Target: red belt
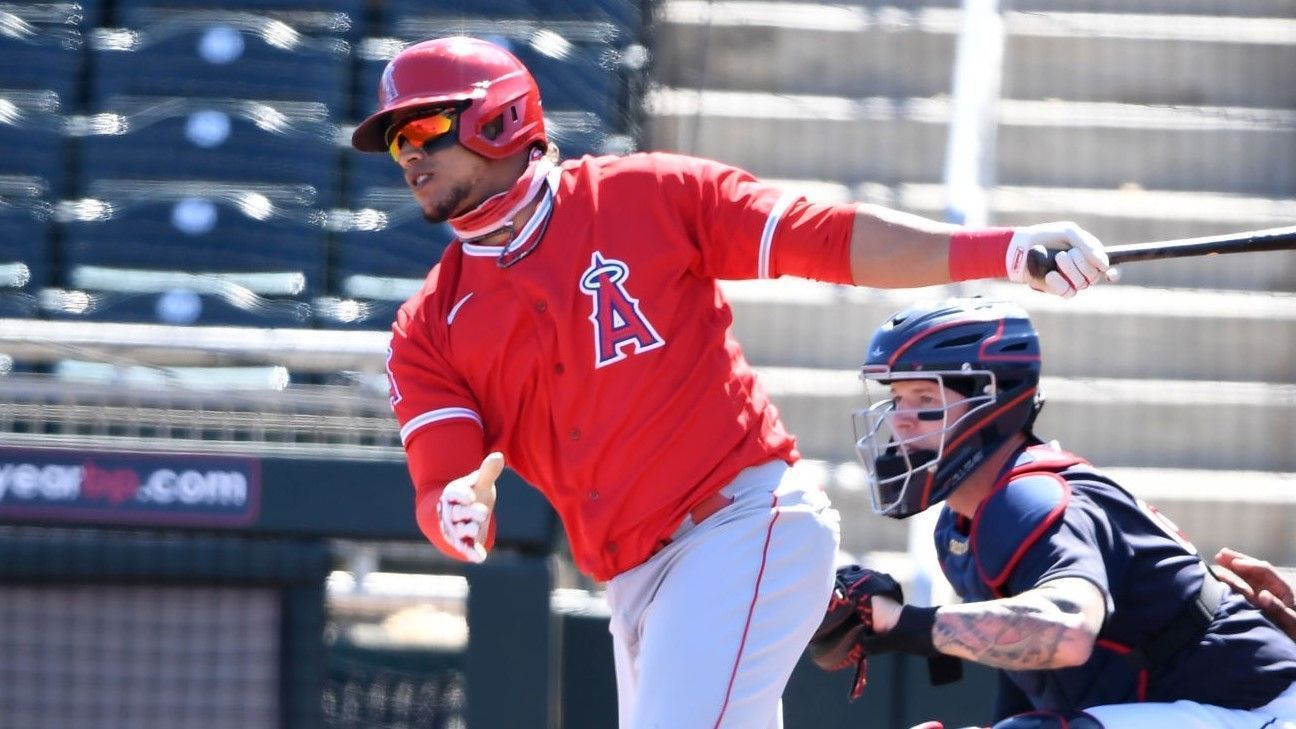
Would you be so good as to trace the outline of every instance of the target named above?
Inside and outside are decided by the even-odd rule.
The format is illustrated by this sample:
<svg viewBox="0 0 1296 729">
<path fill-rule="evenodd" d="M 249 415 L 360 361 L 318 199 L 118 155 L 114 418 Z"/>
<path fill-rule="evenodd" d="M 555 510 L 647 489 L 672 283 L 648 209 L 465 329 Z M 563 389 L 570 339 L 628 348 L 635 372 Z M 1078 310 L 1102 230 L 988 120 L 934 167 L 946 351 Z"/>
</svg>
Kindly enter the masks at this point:
<svg viewBox="0 0 1296 729">
<path fill-rule="evenodd" d="M 695 526 L 734 502 L 735 497 L 725 495 L 717 491 L 694 506 L 687 514 Z M 671 542 L 672 538 L 666 538 L 659 541 L 651 553 L 655 554 Z"/>
<path fill-rule="evenodd" d="M 731 496 L 727 496 L 718 491 L 709 496 L 696 505 L 690 510 L 689 515 L 695 525 L 700 523 L 718 511 L 730 505 L 734 502 L 735 498 Z"/>
</svg>

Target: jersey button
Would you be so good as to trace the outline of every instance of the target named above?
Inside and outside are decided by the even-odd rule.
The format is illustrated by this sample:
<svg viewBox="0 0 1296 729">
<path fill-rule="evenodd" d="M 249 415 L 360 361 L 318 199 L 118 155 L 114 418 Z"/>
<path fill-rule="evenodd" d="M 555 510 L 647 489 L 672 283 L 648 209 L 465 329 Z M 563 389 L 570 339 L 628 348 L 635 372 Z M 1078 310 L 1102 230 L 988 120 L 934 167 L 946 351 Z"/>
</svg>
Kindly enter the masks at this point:
<svg viewBox="0 0 1296 729">
<path fill-rule="evenodd" d="M 618 549 L 618 545 L 614 542 L 609 542 L 606 546 L 606 551 L 611 554 L 615 554 Z"/>
<path fill-rule="evenodd" d="M 588 495 L 589 499 L 592 501 L 597 501 L 599 498 L 599 494 L 597 490 L 591 490 Z"/>
<path fill-rule="evenodd" d="M 559 362 L 554 365 L 554 372 L 558 375 L 563 375 L 565 372 L 565 367 L 563 363 Z"/>
<path fill-rule="evenodd" d="M 547 309 L 547 303 L 543 300 L 537 300 L 534 304 L 534 308 L 537 312 L 544 313 Z"/>
<path fill-rule="evenodd" d="M 579 440 L 581 436 L 581 432 L 579 428 L 572 428 L 569 432 L 569 437 L 573 440 Z"/>
</svg>

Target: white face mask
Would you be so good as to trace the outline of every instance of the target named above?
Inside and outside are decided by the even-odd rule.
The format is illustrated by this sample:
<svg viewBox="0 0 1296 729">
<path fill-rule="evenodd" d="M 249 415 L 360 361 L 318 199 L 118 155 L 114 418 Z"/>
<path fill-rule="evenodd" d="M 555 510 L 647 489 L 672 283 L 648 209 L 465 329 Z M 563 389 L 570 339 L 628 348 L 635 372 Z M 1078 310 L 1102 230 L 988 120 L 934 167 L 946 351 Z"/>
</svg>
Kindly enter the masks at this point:
<svg viewBox="0 0 1296 729">
<path fill-rule="evenodd" d="M 988 378 L 990 386 L 986 393 L 994 392 L 994 375 L 989 372 L 952 371 L 895 373 L 883 370 L 860 373 L 864 382 L 867 407 L 852 414 L 857 454 L 865 467 L 874 513 L 899 517 L 912 515 L 938 500 L 928 492 L 954 434 L 973 416 L 993 403 L 993 395 L 981 394 L 966 398 L 951 392 L 945 385 L 946 377 L 965 378 L 970 375 Z M 911 388 L 901 385 L 893 394 L 893 384 L 905 381 L 928 383 L 929 387 Z"/>
</svg>

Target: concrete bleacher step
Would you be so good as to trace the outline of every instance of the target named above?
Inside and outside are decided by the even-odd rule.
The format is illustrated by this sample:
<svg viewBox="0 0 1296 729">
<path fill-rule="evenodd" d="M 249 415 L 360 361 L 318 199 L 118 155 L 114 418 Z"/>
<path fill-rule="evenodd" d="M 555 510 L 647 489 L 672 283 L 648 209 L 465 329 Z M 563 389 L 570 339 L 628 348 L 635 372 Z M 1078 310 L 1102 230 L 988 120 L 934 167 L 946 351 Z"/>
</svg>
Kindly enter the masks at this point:
<svg viewBox="0 0 1296 729">
<path fill-rule="evenodd" d="M 1282 564 L 1296 565 L 1296 542 L 1290 539 L 1290 525 L 1296 521 L 1296 473 L 1249 470 L 1229 470 L 1108 467 L 1093 454 L 1079 453 L 1094 460 L 1096 465 L 1130 491 L 1167 515 L 1208 559 L 1223 545 Z M 792 473 L 805 484 L 822 484 L 842 515 L 842 549 L 852 555 L 865 556 L 878 551 L 906 551 L 910 523 L 873 514 L 860 462 L 805 459 L 795 466 Z"/>
<path fill-rule="evenodd" d="M 1253 17 L 1296 17 L 1296 0 L 1247 0 L 1243 3 L 1236 0 L 1011 0 L 1011 9 L 1021 11 L 1129 12 L 1140 13 L 1207 15 Z M 911 11 L 929 8 L 960 8 L 963 0 L 832 0 L 831 4 L 852 7 L 879 8 L 897 8 Z M 824 0 L 782 0 L 786 3 L 803 6 L 824 4 Z M 1009 0 L 1003 0 L 1000 7 L 1009 7 Z"/>
<path fill-rule="evenodd" d="M 1005 34 L 1003 97 L 1015 99 L 1061 99 L 1137 103 L 1296 108 L 1296 86 L 1282 69 L 1296 68 L 1296 17 L 1230 17 L 1141 13 L 1125 10 L 1112 13 L 1041 11 L 1003 13 Z"/>
<path fill-rule="evenodd" d="M 1163 190 L 1205 190 L 1282 197 L 1296 195 L 1296 166 L 1273 163 L 1296 158 L 1296 110 L 1225 107 L 1180 107 L 1092 102 L 1005 100 L 1000 103 L 997 148 L 998 183 L 1008 185 L 1113 188 L 1131 184 Z M 648 129 L 652 147 L 698 153 L 741 166 L 759 175 L 843 181 L 932 182 L 941 179 L 950 111 L 949 99 L 826 96 L 657 88 L 647 96 Z"/>
<path fill-rule="evenodd" d="M 705 0 L 671 0 L 662 3 L 656 16 L 659 24 L 655 71 L 658 82 L 675 87 L 854 96 L 930 96 L 948 92 L 960 12 L 950 8 L 906 8 L 772 2 L 709 2 Z"/>
<path fill-rule="evenodd" d="M 1296 223 L 1296 199 L 1260 197 L 1219 193 L 1147 190 L 1134 186 L 1118 189 L 1056 188 L 1001 185 L 989 191 L 989 224 L 1016 226 L 1055 220 L 1074 220 L 1110 245 L 1188 238 L 1287 226 Z M 1122 266 L 1122 283 L 1127 285 L 1227 290 L 1296 292 L 1296 255 L 1289 251 L 1172 259 Z M 852 186 L 821 180 L 771 179 L 767 181 L 804 194 L 809 199 L 825 203 L 868 202 L 907 211 L 936 220 L 945 219 L 948 198 L 947 188 L 941 184 L 907 183 L 888 185 L 868 182 Z"/>
<path fill-rule="evenodd" d="M 662 88 L 652 89 L 646 97 L 648 148 L 687 152 L 722 160 L 762 176 L 822 179 L 840 181 L 877 180 L 889 183 L 904 181 L 934 182 L 941 178 L 949 113 L 947 100 L 933 98 L 845 97 Z"/>
<path fill-rule="evenodd" d="M 1296 158 L 1296 110 L 1215 106 L 1162 106 L 1118 103 L 1007 99 L 999 103 L 997 180 L 999 184 L 1109 188 L 1130 184 L 1165 190 L 1206 190 L 1286 197 L 1296 194 L 1296 166 L 1274 162 Z"/>
<path fill-rule="evenodd" d="M 722 287 L 734 311 L 734 331 L 749 360 L 757 367 L 772 366 L 838 369 L 854 368 L 861 362 L 872 333 L 888 316 L 918 301 L 953 295 L 983 295 L 1016 301 L 1026 308 L 1040 334 L 1045 373 L 1060 377 L 1145 378 L 1296 384 L 1296 295 L 1137 288 L 1121 284 L 1104 284 L 1066 301 L 1010 283 L 983 282 L 919 289 L 882 290 L 832 286 L 789 278 L 776 281 L 725 282 Z"/>
<path fill-rule="evenodd" d="M 1160 379 L 1061 378 L 1045 376 L 1041 384 L 1047 400 L 1037 425 L 1040 436 L 1059 439 L 1063 445 L 1107 465 L 1296 471 L 1296 454 L 1290 447 L 1296 440 L 1296 385 L 1249 382 L 1195 382 Z M 830 460 L 848 460 L 855 454 L 850 413 L 866 406 L 856 370 L 762 367 L 756 368 L 791 431 L 799 436 L 800 450 L 808 456 Z"/>
<path fill-rule="evenodd" d="M 1236 0 L 1012 0 L 1012 8 L 1019 11 L 1032 12 L 1066 11 L 1104 13 L 1132 13 L 1172 15 L 1199 15 L 1225 17 L 1244 17 L 1289 18 L 1296 17 L 1296 0 L 1247 0 L 1243 3 Z"/>
<path fill-rule="evenodd" d="M 948 7 L 911 7 L 748 1 L 671 0 L 662 4 L 657 16 L 660 25 L 656 74 L 661 84 L 676 87 L 855 96 L 930 96 L 949 92 L 962 10 Z M 1049 98 L 1140 103 L 1228 105 L 1289 108 L 1296 105 L 1296 88 L 1283 73 L 1262 73 L 1257 70 L 1296 68 L 1296 19 L 1277 17 L 1227 17 L 1118 10 L 1114 12 L 1062 12 L 1055 8 L 1002 13 L 1006 38 L 1003 93 L 1006 98 L 1036 99 Z"/>
</svg>

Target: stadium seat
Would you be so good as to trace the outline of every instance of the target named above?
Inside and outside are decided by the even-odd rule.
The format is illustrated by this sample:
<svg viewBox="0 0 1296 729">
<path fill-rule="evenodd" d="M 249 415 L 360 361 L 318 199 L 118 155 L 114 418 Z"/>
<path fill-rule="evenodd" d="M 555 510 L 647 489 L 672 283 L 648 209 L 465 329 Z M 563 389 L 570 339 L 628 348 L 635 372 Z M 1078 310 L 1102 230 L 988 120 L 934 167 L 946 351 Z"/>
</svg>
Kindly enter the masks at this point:
<svg viewBox="0 0 1296 729">
<path fill-rule="evenodd" d="M 368 300 L 344 298 L 328 296 L 315 299 L 312 303 L 313 321 L 317 327 L 329 329 L 354 330 L 389 330 L 395 319 L 402 301 L 393 300 Z"/>
<path fill-rule="evenodd" d="M 348 20 L 342 28 L 333 27 L 339 19 L 327 13 L 283 11 L 272 16 L 240 10 L 194 10 L 145 7 L 118 13 L 117 21 L 125 27 L 96 29 L 89 35 L 92 104 L 116 95 L 272 99 L 323 103 L 334 115 L 346 112 L 350 74 L 350 44 L 340 36 L 350 30 Z"/>
<path fill-rule="evenodd" d="M 48 185 L 43 179 L 32 177 L 2 175 L 0 179 L 0 273 L 0 289 L 34 289 L 49 283 L 49 263 L 50 255 L 48 245 L 53 207 L 48 197 Z"/>
<path fill-rule="evenodd" d="M 71 100 L 79 97 L 79 76 L 82 68 L 83 32 L 83 10 L 79 3 L 20 3 L 0 2 L 0 88 L 35 89 L 51 90 L 61 98 Z"/>
<path fill-rule="evenodd" d="M 432 224 L 424 220 L 417 204 L 404 187 L 373 187 L 362 193 L 358 208 L 335 212 L 332 228 L 337 234 L 338 244 L 331 275 L 331 295 L 315 300 L 315 316 L 320 325 L 335 328 L 385 328 L 389 326 L 400 303 L 417 291 L 430 268 L 437 263 L 453 236 L 448 226 Z"/>
<path fill-rule="evenodd" d="M 382 153 L 362 153 L 351 147 L 348 139 L 340 150 L 345 171 L 345 185 L 342 197 L 348 207 L 362 206 L 362 197 L 368 189 L 376 187 L 390 187 L 404 184 L 402 172 L 389 155 Z"/>
<path fill-rule="evenodd" d="M 423 218 L 419 207 L 408 190 L 402 187 L 370 188 L 361 198 L 359 208 L 345 211 L 335 227 L 339 233 L 339 244 L 334 268 L 335 290 L 347 296 L 361 296 L 361 292 L 347 282 L 357 275 L 383 277 L 423 278 L 430 267 L 436 263 L 454 235 L 447 225 L 430 223 Z"/>
<path fill-rule="evenodd" d="M 39 178 L 19 176 L 0 176 L 0 317 L 24 317 L 33 315 L 36 311 L 34 293 L 48 282 L 50 255 L 48 247 L 52 206 L 47 197 L 48 185 Z"/>
<path fill-rule="evenodd" d="M 42 290 L 38 299 L 40 316 L 51 319 L 179 325 L 271 327 L 309 327 L 312 311 L 308 303 L 296 300 L 255 296 L 235 287 L 221 293 L 201 293 L 178 282 L 164 291 L 102 292 L 55 288 Z"/>
<path fill-rule="evenodd" d="M 91 184 L 88 197 L 64 202 L 59 216 L 63 222 L 65 281 L 69 288 L 126 293 L 150 293 L 186 287 L 219 296 L 305 297 L 321 290 L 326 250 L 323 215 L 308 192 L 300 188 L 260 185 L 239 186 L 208 181 L 135 181 L 103 180 Z"/>
<path fill-rule="evenodd" d="M 617 66 L 617 51 L 609 47 L 592 44 L 574 44 L 556 38 L 551 45 L 532 43 L 513 43 L 510 48 L 532 72 L 540 87 L 546 110 L 591 111 L 609 124 L 616 124 L 622 113 L 621 83 Z"/>
<path fill-rule="evenodd" d="M 206 10 L 216 8 L 224 10 L 279 11 L 313 11 L 321 13 L 343 13 L 354 19 L 359 18 L 365 10 L 367 0 L 113 0 L 119 18 L 128 17 L 140 11 L 159 7 Z"/>
<path fill-rule="evenodd" d="M 53 90 L 17 90 L 0 88 L 0 158 L 0 175 L 22 175 L 39 177 L 47 183 L 50 194 L 56 196 L 62 194 L 67 177 L 67 148 L 61 99 Z"/>
<path fill-rule="evenodd" d="M 481 17 L 493 19 L 513 19 L 540 20 L 548 22 L 563 21 L 596 21 L 613 23 L 635 37 L 641 32 L 643 17 L 643 3 L 639 0 L 442 0 L 436 3 L 428 3 L 423 0 L 385 0 L 383 7 L 384 19 L 390 29 L 403 18 L 431 15 L 461 17 Z"/>
<path fill-rule="evenodd" d="M 558 111 L 546 113 L 547 132 L 551 141 L 558 145 L 563 159 L 578 158 L 585 155 L 622 154 L 634 151 L 635 145 L 632 135 L 611 133 L 606 126 L 594 115 L 588 112 L 565 112 Z"/>
<path fill-rule="evenodd" d="M 77 119 L 70 132 L 81 139 L 81 181 L 101 179 L 207 179 L 231 182 L 308 185 L 315 189 L 319 205 L 330 206 L 336 182 L 336 127 L 328 121 L 328 113 L 323 104 L 239 99 L 194 99 L 154 97 L 111 97 L 93 114 Z"/>
<path fill-rule="evenodd" d="M 100 180 L 90 184 L 90 197 L 65 202 L 60 212 L 64 233 L 64 286 L 40 291 L 41 314 L 52 319 L 273 327 L 309 326 L 311 314 L 306 298 L 321 286 L 326 248 L 322 212 L 315 208 L 308 189 L 265 185 L 233 185 L 207 181 L 138 181 Z"/>
<path fill-rule="evenodd" d="M 550 23 L 514 21 L 458 22 L 430 17 L 404 18 L 394 30 L 395 38 L 365 39 L 358 50 L 357 95 L 362 113 L 373 105 L 378 82 L 386 64 L 405 44 L 428 38 L 459 34 L 470 35 L 494 42 L 516 54 L 531 70 L 540 88 L 546 111 L 586 111 L 595 113 L 615 130 L 624 118 L 624 79 L 621 71 L 623 54 L 621 31 L 608 23 Z"/>
</svg>

